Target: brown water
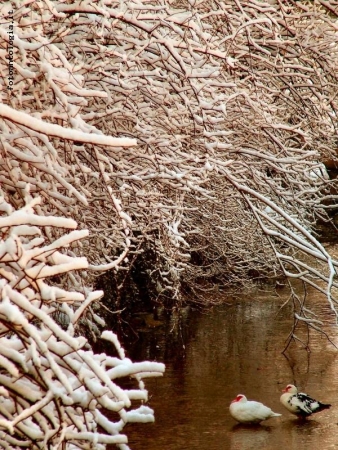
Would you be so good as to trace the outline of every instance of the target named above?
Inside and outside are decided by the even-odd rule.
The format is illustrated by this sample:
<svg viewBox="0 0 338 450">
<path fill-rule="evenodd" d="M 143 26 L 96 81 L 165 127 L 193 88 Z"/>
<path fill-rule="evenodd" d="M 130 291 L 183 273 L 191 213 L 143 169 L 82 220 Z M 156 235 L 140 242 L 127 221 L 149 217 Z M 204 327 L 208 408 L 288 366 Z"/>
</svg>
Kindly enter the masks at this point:
<svg viewBox="0 0 338 450">
<path fill-rule="evenodd" d="M 337 351 L 324 336 L 310 332 L 311 354 L 299 344 L 293 343 L 287 352 L 287 358 L 281 353 L 292 324 L 290 305 L 279 311 L 288 294 L 285 289 L 277 293 L 255 294 L 255 298 L 236 299 L 229 305 L 215 308 L 207 313 L 184 311 L 185 317 L 180 326 L 173 327 L 173 321 L 139 331 L 139 339 L 129 348 L 128 355 L 135 360 L 157 360 L 166 363 L 165 377 L 145 380 L 150 395 L 149 406 L 155 409 L 155 424 L 128 424 L 123 431 L 129 436 L 129 444 L 132 450 L 217 450 L 221 449 L 240 450 L 262 449 L 269 450 L 338 449 L 338 364 Z M 324 402 L 332 403 L 332 407 L 302 422 L 290 414 L 279 402 L 281 391 L 288 383 L 296 384 L 303 391 Z M 231 401 L 240 392 L 249 398 L 262 402 L 284 415 L 279 418 L 275 418 L 253 427 L 239 425 L 230 417 L 228 408 Z M 314 292 L 310 292 L 307 303 L 323 314 L 326 320 L 325 328 L 338 345 L 338 335 L 331 312 L 324 299 Z M 298 336 L 306 340 L 307 333 L 305 328 L 298 330 Z"/>
</svg>

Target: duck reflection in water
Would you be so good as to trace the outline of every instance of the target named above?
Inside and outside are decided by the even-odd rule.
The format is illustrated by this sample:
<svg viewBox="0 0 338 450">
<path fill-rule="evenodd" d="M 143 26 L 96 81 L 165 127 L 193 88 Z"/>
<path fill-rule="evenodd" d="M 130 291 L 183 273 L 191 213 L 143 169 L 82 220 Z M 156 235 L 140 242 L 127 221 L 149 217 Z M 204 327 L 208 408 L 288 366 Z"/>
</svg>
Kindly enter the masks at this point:
<svg viewBox="0 0 338 450">
<path fill-rule="evenodd" d="M 263 425 L 252 425 L 238 424 L 233 426 L 230 433 L 230 450 L 248 450 L 261 449 L 268 448 L 269 436 L 274 427 Z"/>
<path fill-rule="evenodd" d="M 295 433 L 299 435 L 304 435 L 308 436 L 309 435 L 318 428 L 322 427 L 321 423 L 315 420 L 311 419 L 312 420 L 301 418 L 297 418 L 299 419 L 291 419 L 286 421 L 282 423 L 282 426 L 283 432 L 290 432 L 288 433 L 293 434 Z"/>
</svg>

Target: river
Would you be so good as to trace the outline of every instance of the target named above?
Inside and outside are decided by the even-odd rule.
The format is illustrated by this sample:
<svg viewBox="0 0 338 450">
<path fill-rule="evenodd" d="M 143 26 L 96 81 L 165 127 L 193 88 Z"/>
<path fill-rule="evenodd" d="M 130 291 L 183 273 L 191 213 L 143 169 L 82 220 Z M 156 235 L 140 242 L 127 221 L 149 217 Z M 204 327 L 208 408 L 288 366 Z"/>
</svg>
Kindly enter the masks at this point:
<svg viewBox="0 0 338 450">
<path fill-rule="evenodd" d="M 338 449 L 338 368 L 337 349 L 322 335 L 310 330 L 309 336 L 310 352 L 298 342 L 292 342 L 284 356 L 282 352 L 292 326 L 291 303 L 281 308 L 289 294 L 287 287 L 276 291 L 256 292 L 233 299 L 225 299 L 225 304 L 206 312 L 187 309 L 181 311 L 180 315 L 163 321 L 144 321 L 149 324 L 138 328 L 138 338 L 125 349 L 133 361 L 156 360 L 166 363 L 166 372 L 162 378 L 146 379 L 146 385 L 150 397 L 148 405 L 155 410 L 156 421 L 152 424 L 129 424 L 123 429 L 129 438 L 129 444 L 132 450 L 215 450 L 223 449 L 236 450 L 303 450 L 311 448 Z M 279 401 L 282 389 L 289 383 L 295 384 L 303 391 L 323 402 L 332 403 L 332 407 L 304 421 L 300 421 L 286 410 Z M 236 423 L 229 413 L 229 403 L 240 393 L 245 394 L 248 398 L 262 402 L 283 415 L 269 420 L 258 426 L 243 426 Z M 307 302 L 316 312 L 320 310 L 325 323 L 325 331 L 329 333 L 334 343 L 338 344 L 338 333 L 333 315 L 325 299 L 313 290 L 309 290 Z M 297 336 L 305 341 L 308 339 L 306 326 L 297 330 Z"/>
</svg>

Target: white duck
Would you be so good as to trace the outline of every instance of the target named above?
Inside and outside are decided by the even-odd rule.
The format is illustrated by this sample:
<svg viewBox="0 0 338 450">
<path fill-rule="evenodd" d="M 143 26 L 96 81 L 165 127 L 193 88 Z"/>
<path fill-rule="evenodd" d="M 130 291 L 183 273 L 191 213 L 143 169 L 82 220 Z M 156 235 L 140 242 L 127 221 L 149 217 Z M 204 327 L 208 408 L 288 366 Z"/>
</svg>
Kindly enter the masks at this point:
<svg viewBox="0 0 338 450">
<path fill-rule="evenodd" d="M 280 398 L 281 403 L 292 413 L 300 417 L 307 417 L 314 413 L 330 408 L 331 405 L 322 403 L 312 398 L 304 393 L 298 393 L 298 389 L 293 385 L 289 383 L 283 391 L 283 393 Z"/>
<path fill-rule="evenodd" d="M 248 401 L 244 395 L 239 394 L 231 403 L 229 408 L 231 416 L 236 420 L 241 423 L 248 424 L 256 424 L 273 417 L 281 416 L 281 414 L 275 413 L 268 407 L 261 403 L 254 401 Z"/>
</svg>

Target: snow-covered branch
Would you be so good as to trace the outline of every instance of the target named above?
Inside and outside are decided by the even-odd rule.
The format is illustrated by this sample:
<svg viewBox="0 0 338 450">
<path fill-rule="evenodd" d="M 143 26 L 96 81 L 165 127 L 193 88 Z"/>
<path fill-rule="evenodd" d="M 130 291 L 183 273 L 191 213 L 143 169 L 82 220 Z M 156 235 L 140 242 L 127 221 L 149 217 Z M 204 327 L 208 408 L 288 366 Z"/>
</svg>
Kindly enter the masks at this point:
<svg viewBox="0 0 338 450">
<path fill-rule="evenodd" d="M 81 291 L 69 291 L 52 285 L 45 279 L 88 267 L 86 258 L 67 256 L 66 249 L 88 234 L 86 230 L 71 232 L 46 245 L 43 230 L 46 226 L 73 230 L 75 222 L 71 219 L 49 216 L 39 216 L 34 213 L 40 199 L 32 199 L 26 192 L 26 205 L 15 212 L 4 198 L 0 197 L 0 303 L 0 446 L 9 449 L 26 448 L 35 449 L 58 448 L 64 444 L 73 449 L 88 448 L 105 449 L 107 444 L 115 444 L 123 450 L 128 449 L 127 438 L 122 432 L 124 425 L 129 422 L 148 422 L 154 420 L 153 410 L 144 405 L 135 406 L 134 401 L 143 402 L 148 400 L 142 377 L 163 375 L 164 364 L 148 362 L 134 363 L 126 357 L 116 335 L 106 329 L 101 337 L 111 342 L 113 356 L 93 353 L 85 338 L 77 334 L 77 322 L 88 306 L 99 300 L 103 293 L 78 286 Z M 123 390 L 116 381 L 122 376 L 135 378 L 136 390 Z M 61 327 L 55 320 L 57 310 L 63 314 L 65 327 Z"/>
<path fill-rule="evenodd" d="M 13 109 L 5 105 L 1 105 L 0 112 L 0 117 L 8 119 L 17 124 L 22 125 L 36 132 L 66 140 L 77 141 L 85 143 L 110 146 L 115 147 L 123 147 L 136 146 L 136 139 L 131 139 L 115 138 L 99 134 L 91 134 L 76 130 L 44 122 L 25 113 Z"/>
</svg>

